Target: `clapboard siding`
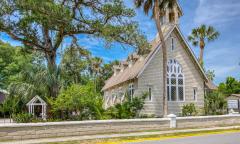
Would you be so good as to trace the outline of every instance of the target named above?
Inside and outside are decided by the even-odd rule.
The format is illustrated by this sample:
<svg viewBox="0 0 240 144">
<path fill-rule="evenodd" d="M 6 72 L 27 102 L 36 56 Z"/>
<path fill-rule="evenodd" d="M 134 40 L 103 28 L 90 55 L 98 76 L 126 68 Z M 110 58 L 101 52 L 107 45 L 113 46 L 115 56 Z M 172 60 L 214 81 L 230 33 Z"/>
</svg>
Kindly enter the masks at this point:
<svg viewBox="0 0 240 144">
<path fill-rule="evenodd" d="M 185 85 L 184 89 L 185 93 L 185 102 L 168 102 L 168 113 L 181 114 L 181 107 L 186 104 L 191 103 L 195 103 L 197 107 L 202 108 L 204 104 L 204 79 L 199 70 L 199 69 L 188 52 L 186 46 L 176 30 L 171 33 L 171 34 L 167 40 L 166 40 L 168 59 L 174 59 L 178 61 L 182 67 L 184 75 L 184 81 Z M 148 64 L 142 73 L 139 78 L 134 81 L 135 87 L 135 97 L 140 95 L 148 90 L 148 86 L 151 85 L 152 89 L 152 101 L 146 100 L 144 107 L 141 113 L 149 115 L 162 116 L 163 114 L 163 107 L 162 103 L 163 98 L 162 83 L 162 52 L 160 48 L 159 50 L 154 56 Z M 193 101 L 193 89 L 194 87 L 198 88 L 197 97 L 197 101 Z M 122 87 L 127 92 L 129 82 L 127 82 L 114 88 L 115 89 Z M 171 51 L 171 37 L 175 37 L 175 50 Z M 112 89 L 107 92 L 112 91 Z M 106 91 L 105 94 L 106 96 Z"/>
<path fill-rule="evenodd" d="M 203 107 L 204 103 L 204 80 L 199 71 L 197 67 L 193 62 L 193 61 L 187 52 L 184 44 L 180 42 L 179 38 L 180 38 L 175 31 L 171 34 L 171 36 L 167 39 L 166 43 L 168 51 L 167 50 L 168 55 L 168 59 L 176 59 L 181 65 L 183 70 L 185 81 L 185 101 L 183 102 L 168 102 L 168 107 L 169 113 L 173 113 L 178 114 L 181 112 L 181 107 L 186 104 L 191 103 L 195 103 L 199 108 Z M 138 85 L 139 89 L 137 91 L 138 94 L 144 91 L 147 91 L 148 85 L 152 85 L 153 89 L 153 98 L 152 102 L 146 102 L 145 107 L 143 111 L 144 114 L 154 114 L 157 116 L 162 116 L 162 99 L 163 95 L 162 90 L 162 55 L 161 48 L 156 54 L 144 71 L 138 80 Z M 197 87 L 198 89 L 197 101 L 193 101 L 193 87 Z M 174 37 L 175 39 L 175 43 L 176 49 L 173 51 L 171 51 L 171 41 L 170 37 Z"/>
</svg>

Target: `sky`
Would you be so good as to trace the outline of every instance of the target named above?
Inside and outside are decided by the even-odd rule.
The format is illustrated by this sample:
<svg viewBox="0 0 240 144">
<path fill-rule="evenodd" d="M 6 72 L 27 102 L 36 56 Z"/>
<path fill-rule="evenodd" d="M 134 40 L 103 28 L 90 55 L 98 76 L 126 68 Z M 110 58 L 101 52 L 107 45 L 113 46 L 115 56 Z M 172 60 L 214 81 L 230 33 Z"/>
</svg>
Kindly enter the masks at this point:
<svg viewBox="0 0 240 144">
<path fill-rule="evenodd" d="M 184 15 L 180 19 L 180 28 L 186 38 L 190 34 L 192 29 L 203 24 L 212 25 L 220 32 L 220 36 L 217 40 L 206 45 L 204 56 L 204 61 L 206 69 L 210 70 L 214 70 L 216 76 L 214 82 L 216 84 L 225 81 L 227 76 L 232 76 L 238 79 L 240 79 L 240 14 L 240 0 L 178 0 L 183 10 Z M 115 60 L 123 60 L 134 50 L 131 48 L 126 48 L 124 49 L 117 44 L 116 44 L 110 49 L 104 48 L 104 44 L 101 40 L 92 38 L 90 37 L 84 36 L 79 39 L 79 44 L 87 49 L 91 51 L 94 56 L 98 56 L 104 59 L 105 62 L 109 62 Z M 137 15 L 133 19 L 139 23 L 139 27 L 142 32 L 146 35 L 149 41 L 153 39 L 156 35 L 157 31 L 153 20 L 150 19 L 150 16 L 146 16 L 141 9 L 136 10 Z M 12 40 L 7 36 L 1 33 L 0 38 L 14 45 L 20 45 L 20 43 Z M 127 7 L 130 7 L 134 8 L 133 4 L 133 0 L 124 0 Z M 199 48 L 191 46 L 196 56 L 200 55 L 199 54 Z"/>
</svg>

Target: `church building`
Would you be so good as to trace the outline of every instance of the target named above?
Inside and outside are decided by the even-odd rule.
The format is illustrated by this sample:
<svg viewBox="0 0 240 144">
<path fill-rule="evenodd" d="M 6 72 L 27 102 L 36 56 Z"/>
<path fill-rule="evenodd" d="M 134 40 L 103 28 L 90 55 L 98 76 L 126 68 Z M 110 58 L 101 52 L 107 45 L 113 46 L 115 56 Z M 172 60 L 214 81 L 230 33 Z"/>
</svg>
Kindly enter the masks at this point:
<svg viewBox="0 0 240 144">
<path fill-rule="evenodd" d="M 182 106 L 193 102 L 198 108 L 204 108 L 204 97 L 207 90 L 215 88 L 208 79 L 189 45 L 185 39 L 179 27 L 179 19 L 183 14 L 181 7 L 177 4 L 173 9 L 166 9 L 163 16 L 161 18 L 162 29 L 167 47 L 167 96 L 168 114 L 172 114 L 180 115 L 181 113 Z M 154 115 L 158 117 L 163 117 L 163 88 L 162 83 L 163 74 L 162 69 L 163 65 L 162 60 L 163 59 L 161 45 L 158 34 L 155 39 L 150 42 L 151 46 L 151 52 L 144 56 L 137 55 L 136 53 L 131 54 L 126 60 L 121 62 L 120 65 L 115 65 L 113 68 L 115 73 L 105 82 L 105 86 L 101 89 L 104 91 L 104 107 L 107 108 L 122 102 L 126 99 L 126 93 L 131 97 L 140 96 L 143 92 L 148 92 L 148 97 L 146 98 L 144 108 L 141 113 L 145 115 Z"/>
</svg>

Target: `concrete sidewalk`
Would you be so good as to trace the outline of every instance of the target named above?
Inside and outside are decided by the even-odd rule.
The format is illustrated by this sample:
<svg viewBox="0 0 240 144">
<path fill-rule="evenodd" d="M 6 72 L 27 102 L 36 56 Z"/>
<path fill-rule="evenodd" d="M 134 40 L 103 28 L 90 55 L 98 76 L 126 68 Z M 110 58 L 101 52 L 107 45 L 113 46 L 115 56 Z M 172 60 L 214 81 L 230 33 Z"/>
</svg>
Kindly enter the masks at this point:
<svg viewBox="0 0 240 144">
<path fill-rule="evenodd" d="M 40 139 L 34 139 L 28 140 L 16 141 L 0 142 L 0 144 L 31 144 L 44 143 L 57 142 L 76 141 L 86 140 L 101 139 L 115 138 L 128 137 L 132 137 L 158 135 L 168 134 L 179 133 L 186 133 L 195 132 L 208 131 L 221 130 L 236 129 L 240 129 L 240 126 L 232 126 L 228 127 L 219 127 L 211 128 L 193 129 L 175 130 L 166 131 L 152 132 L 139 132 L 135 133 L 117 134 L 113 134 L 99 135 L 83 136 L 65 137 L 52 138 Z"/>
</svg>

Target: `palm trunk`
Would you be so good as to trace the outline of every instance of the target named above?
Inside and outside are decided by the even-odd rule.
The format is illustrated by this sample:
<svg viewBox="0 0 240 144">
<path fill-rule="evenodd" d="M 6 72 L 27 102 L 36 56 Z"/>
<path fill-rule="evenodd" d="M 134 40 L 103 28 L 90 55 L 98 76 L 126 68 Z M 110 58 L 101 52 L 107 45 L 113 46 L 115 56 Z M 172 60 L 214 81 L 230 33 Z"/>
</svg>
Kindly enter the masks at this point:
<svg viewBox="0 0 240 144">
<path fill-rule="evenodd" d="M 204 49 L 205 45 L 203 40 L 200 40 L 200 51 L 199 62 L 202 67 L 203 67 L 203 59 Z"/>
<path fill-rule="evenodd" d="M 202 67 L 203 65 L 203 55 L 204 49 L 202 48 L 200 48 L 200 53 L 199 62 L 201 65 Z"/>
<path fill-rule="evenodd" d="M 160 10 L 158 6 L 159 6 L 159 1 L 157 0 L 155 0 L 155 5 L 154 9 L 155 15 L 154 14 L 155 22 L 157 27 L 158 33 L 162 46 L 163 63 L 163 78 L 162 76 L 163 88 L 163 116 L 166 117 L 168 113 L 167 96 L 166 92 L 167 88 L 166 86 L 167 80 L 167 70 L 166 72 L 167 68 L 167 49 L 164 39 L 163 33 L 161 27 L 160 18 L 159 13 L 160 15 Z"/>
</svg>

